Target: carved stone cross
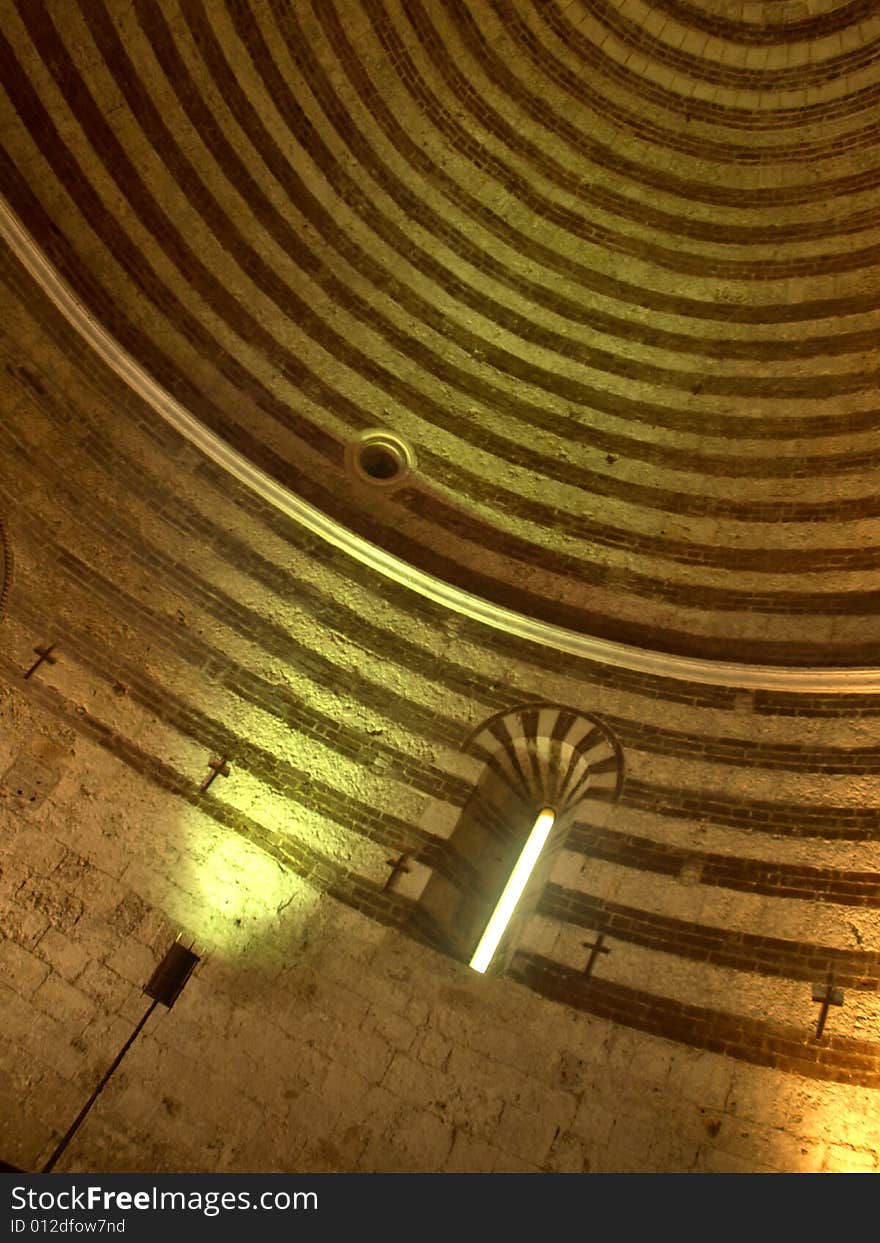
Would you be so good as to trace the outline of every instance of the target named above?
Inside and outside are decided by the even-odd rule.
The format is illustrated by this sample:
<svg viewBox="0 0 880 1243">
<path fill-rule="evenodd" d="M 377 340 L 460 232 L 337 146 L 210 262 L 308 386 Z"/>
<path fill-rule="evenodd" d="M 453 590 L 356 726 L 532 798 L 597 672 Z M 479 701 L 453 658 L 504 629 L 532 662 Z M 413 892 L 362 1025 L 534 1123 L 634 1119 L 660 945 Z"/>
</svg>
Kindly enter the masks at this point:
<svg viewBox="0 0 880 1243">
<path fill-rule="evenodd" d="M 586 942 L 582 943 L 584 947 L 591 950 L 589 958 L 584 970 L 584 975 L 588 978 L 592 977 L 594 967 L 600 955 L 610 953 L 610 949 L 604 945 L 605 935 L 606 934 L 602 933 L 597 936 L 595 943 Z"/>
<path fill-rule="evenodd" d="M 386 864 L 392 868 L 391 872 L 385 882 L 383 889 L 385 891 L 392 889 L 396 880 L 399 875 L 408 873 L 411 869 L 407 866 L 408 862 L 412 857 L 412 852 L 403 850 L 397 859 L 390 859 L 386 860 Z"/>
<path fill-rule="evenodd" d="M 200 786 L 200 791 L 204 793 L 208 790 L 217 776 L 228 777 L 230 773 L 227 756 L 222 757 L 213 757 L 209 763 L 209 767 L 212 771 L 203 781 Z"/>
<path fill-rule="evenodd" d="M 38 658 L 23 676 L 25 680 L 29 679 L 44 662 L 51 666 L 57 663 L 57 657 L 53 654 L 55 650 L 55 644 L 50 644 L 44 648 L 39 646 L 32 649 Z"/>
<path fill-rule="evenodd" d="M 817 1022 L 816 1039 L 820 1039 L 824 1029 L 830 1005 L 840 1006 L 844 1005 L 844 997 L 843 990 L 834 988 L 834 979 L 833 972 L 829 972 L 826 985 L 814 984 L 812 988 L 812 998 L 814 1002 L 820 1003 L 821 1007 Z"/>
</svg>

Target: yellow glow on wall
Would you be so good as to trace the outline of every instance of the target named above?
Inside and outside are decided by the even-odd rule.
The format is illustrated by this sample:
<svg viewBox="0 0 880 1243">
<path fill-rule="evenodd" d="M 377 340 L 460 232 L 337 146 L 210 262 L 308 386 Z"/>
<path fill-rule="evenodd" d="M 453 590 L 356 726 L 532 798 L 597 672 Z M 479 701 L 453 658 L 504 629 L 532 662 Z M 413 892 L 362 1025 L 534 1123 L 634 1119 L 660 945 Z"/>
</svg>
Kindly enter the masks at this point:
<svg viewBox="0 0 880 1243">
<path fill-rule="evenodd" d="M 470 962 L 470 966 L 475 970 L 482 973 L 488 968 L 546 842 L 555 820 L 555 811 L 545 808 L 540 811 L 494 910 L 487 926 Z"/>
<path fill-rule="evenodd" d="M 279 910 L 303 912 L 315 905 L 318 896 L 303 880 L 283 867 L 270 855 L 238 834 L 201 826 L 201 833 L 193 827 L 189 842 L 189 874 L 175 894 L 165 904 L 171 918 L 206 950 L 237 956 L 247 951 L 251 953 L 264 937 L 273 940 L 278 934 Z"/>
</svg>

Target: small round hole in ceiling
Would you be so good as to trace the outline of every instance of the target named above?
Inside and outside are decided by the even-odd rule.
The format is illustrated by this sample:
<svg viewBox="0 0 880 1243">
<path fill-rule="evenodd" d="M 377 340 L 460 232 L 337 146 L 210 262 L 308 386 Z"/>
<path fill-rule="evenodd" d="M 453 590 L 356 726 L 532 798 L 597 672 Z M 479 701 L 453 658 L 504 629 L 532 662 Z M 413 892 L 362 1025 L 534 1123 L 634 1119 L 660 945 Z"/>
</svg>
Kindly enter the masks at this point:
<svg viewBox="0 0 880 1243">
<path fill-rule="evenodd" d="M 395 433 L 379 429 L 372 429 L 361 434 L 357 441 L 347 447 L 346 458 L 348 468 L 360 481 L 387 488 L 399 486 L 410 474 L 415 464 L 415 458 L 411 447 Z"/>
<path fill-rule="evenodd" d="M 398 455 L 388 448 L 379 444 L 368 444 L 361 447 L 359 457 L 359 462 L 362 469 L 371 479 L 383 481 L 392 479 L 398 474 L 402 467 L 402 463 Z"/>
</svg>

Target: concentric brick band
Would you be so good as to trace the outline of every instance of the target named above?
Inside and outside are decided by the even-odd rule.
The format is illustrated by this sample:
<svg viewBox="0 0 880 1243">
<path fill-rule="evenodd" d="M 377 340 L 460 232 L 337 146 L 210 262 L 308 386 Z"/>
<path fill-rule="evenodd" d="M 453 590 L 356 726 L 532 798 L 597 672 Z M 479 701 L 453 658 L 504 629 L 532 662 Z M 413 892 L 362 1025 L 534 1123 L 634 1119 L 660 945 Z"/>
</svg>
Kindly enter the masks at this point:
<svg viewBox="0 0 880 1243">
<path fill-rule="evenodd" d="M 469 4 L 187 5 L 173 16 L 160 6 L 9 4 L 1 49 L 4 193 L 84 305 L 170 395 L 258 468 L 349 529 L 433 578 L 548 625 L 656 651 L 775 666 L 871 665 L 880 594 L 876 579 L 876 301 L 869 277 L 879 253 L 873 174 L 863 168 L 876 84 L 876 16 L 857 3 L 803 20 L 730 23 L 685 4 L 636 7 Z M 405 489 L 385 498 L 344 474 L 345 447 L 363 428 L 385 424 L 415 446 L 420 472 Z M 741 185 L 724 184 L 732 161 Z"/>
<path fill-rule="evenodd" d="M 0 996 L 28 1143 L 36 1154 L 141 1002 L 143 978 L 178 933 L 205 953 L 185 1002 L 142 1050 L 81 1148 L 93 1167 L 370 1169 L 552 1168 L 564 1141 L 571 1170 L 737 1168 L 876 1168 L 880 1149 L 880 733 L 878 501 L 876 100 L 880 14 L 861 0 L 836 4 L 521 0 L 217 0 L 0 0 L 0 169 L 8 246 L 0 254 L 0 536 L 15 535 L 15 589 L 1 588 Z M 489 975 L 469 970 L 469 958 L 538 809 L 554 809 L 554 831 Z M 364 429 L 386 429 L 413 447 L 417 467 L 398 490 L 377 488 L 346 466 Z M 165 1057 L 181 1086 L 140 1093 Z M 387 1142 L 414 1135 L 409 1163 L 378 1145 Z M 200 1125 L 188 1150 L 177 1100 Z"/>
</svg>

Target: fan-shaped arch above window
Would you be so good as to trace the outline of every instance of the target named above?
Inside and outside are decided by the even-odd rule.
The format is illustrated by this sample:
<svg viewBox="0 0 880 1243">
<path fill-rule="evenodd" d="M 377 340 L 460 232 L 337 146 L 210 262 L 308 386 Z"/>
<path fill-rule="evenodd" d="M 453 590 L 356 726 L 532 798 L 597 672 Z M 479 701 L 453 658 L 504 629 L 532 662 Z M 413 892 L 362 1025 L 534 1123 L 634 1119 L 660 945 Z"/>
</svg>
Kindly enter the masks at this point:
<svg viewBox="0 0 880 1243">
<path fill-rule="evenodd" d="M 435 873 L 422 896 L 421 908 L 452 953 L 482 970 L 502 971 L 513 951 L 521 927 L 535 909 L 569 831 L 590 805 L 590 821 L 595 824 L 597 810 L 611 807 L 619 796 L 624 776 L 623 752 L 611 729 L 597 716 L 555 704 L 528 704 L 493 716 L 475 730 L 462 748 L 481 763 L 480 775 L 449 839 L 445 874 Z M 497 947 L 477 960 L 488 926 L 517 871 L 523 872 L 526 856 L 534 854 Z"/>
<path fill-rule="evenodd" d="M 553 807 L 559 817 L 577 809 L 583 799 L 613 802 L 619 795 L 623 779 L 623 753 L 616 737 L 600 717 L 555 704 L 530 704 L 498 714 L 477 728 L 463 749 L 483 760 L 524 801 Z"/>
</svg>

